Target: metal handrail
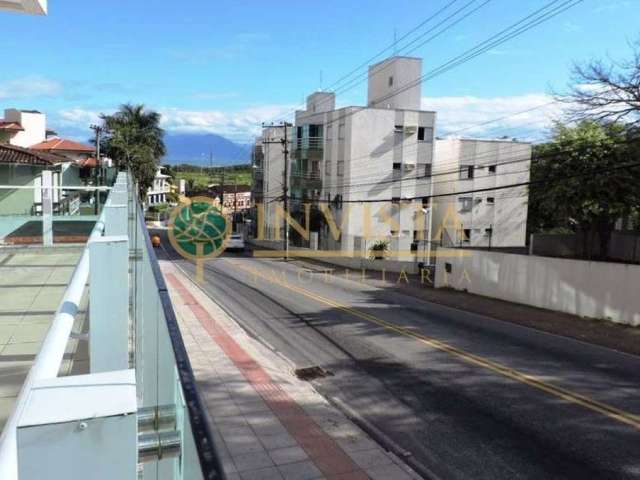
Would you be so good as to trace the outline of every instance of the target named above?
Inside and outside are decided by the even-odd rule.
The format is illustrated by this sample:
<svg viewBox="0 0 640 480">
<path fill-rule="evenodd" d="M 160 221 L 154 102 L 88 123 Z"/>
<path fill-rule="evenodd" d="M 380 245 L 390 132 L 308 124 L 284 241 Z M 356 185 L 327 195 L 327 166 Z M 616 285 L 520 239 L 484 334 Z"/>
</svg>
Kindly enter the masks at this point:
<svg viewBox="0 0 640 480">
<path fill-rule="evenodd" d="M 103 235 L 105 227 L 103 210 L 91 233 L 80 259 L 76 267 L 40 349 L 20 391 L 13 411 L 6 423 L 0 437 L 0 479 L 17 479 L 17 424 L 26 404 L 28 396 L 35 382 L 44 379 L 56 378 L 60 369 L 66 349 L 89 275 L 89 242 Z"/>
</svg>

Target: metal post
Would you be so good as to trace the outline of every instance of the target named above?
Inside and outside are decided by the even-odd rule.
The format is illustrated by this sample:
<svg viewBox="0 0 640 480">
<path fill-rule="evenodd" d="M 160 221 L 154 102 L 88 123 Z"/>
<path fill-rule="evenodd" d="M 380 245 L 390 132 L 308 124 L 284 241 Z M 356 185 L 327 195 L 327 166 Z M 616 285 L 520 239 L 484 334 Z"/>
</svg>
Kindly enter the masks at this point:
<svg viewBox="0 0 640 480">
<path fill-rule="evenodd" d="M 285 261 L 289 260 L 289 227 L 287 221 L 287 217 L 289 214 L 289 204 L 288 200 L 289 192 L 289 160 L 288 137 L 288 128 L 290 124 L 284 121 L 283 153 L 284 159 L 284 175 L 283 190 L 284 196 L 283 200 L 284 204 L 285 219 L 284 223 L 285 231 L 284 239 Z"/>
<path fill-rule="evenodd" d="M 128 236 L 108 236 L 92 240 L 89 244 L 90 264 L 90 334 L 89 338 L 90 362 L 91 373 L 125 369 L 129 367 L 129 244 Z M 126 230 L 126 217 L 124 226 Z"/>
<path fill-rule="evenodd" d="M 42 173 L 42 229 L 43 227 L 42 234 L 43 242 L 44 246 L 53 246 L 53 185 L 53 178 L 51 170 L 44 170 Z"/>
</svg>

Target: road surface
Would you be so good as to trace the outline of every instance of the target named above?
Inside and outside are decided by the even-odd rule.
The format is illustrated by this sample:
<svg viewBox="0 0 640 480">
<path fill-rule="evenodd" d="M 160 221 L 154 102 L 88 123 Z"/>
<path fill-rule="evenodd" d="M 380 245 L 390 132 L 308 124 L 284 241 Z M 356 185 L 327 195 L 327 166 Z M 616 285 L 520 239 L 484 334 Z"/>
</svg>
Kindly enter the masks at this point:
<svg viewBox="0 0 640 480">
<path fill-rule="evenodd" d="M 247 330 L 299 367 L 320 366 L 334 375 L 314 380 L 317 390 L 377 429 L 381 439 L 409 453 L 408 462 L 427 477 L 451 479 L 578 478 L 640 478 L 640 358 L 513 324 L 451 308 L 342 277 L 338 278 L 322 273 L 321 268 L 298 262 L 253 258 L 250 251 L 243 254 L 225 253 L 222 257 L 206 261 L 202 288 Z M 195 265 L 176 256 L 165 238 L 158 256 L 170 259 L 194 278 Z"/>
</svg>

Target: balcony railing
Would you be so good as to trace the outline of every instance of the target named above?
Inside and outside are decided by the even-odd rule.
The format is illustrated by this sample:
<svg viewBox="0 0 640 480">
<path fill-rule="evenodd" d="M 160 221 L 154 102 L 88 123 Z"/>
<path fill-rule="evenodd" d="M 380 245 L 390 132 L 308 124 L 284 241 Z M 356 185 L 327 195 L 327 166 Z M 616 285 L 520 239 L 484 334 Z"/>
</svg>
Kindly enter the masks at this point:
<svg viewBox="0 0 640 480">
<path fill-rule="evenodd" d="M 300 138 L 296 138 L 294 143 L 295 149 L 302 150 L 319 150 L 323 149 L 324 145 L 324 137 L 302 137 Z"/>
<path fill-rule="evenodd" d="M 213 479 L 224 478 L 203 404 L 198 391 L 167 288 L 150 242 L 135 186 L 126 174 L 120 172 L 86 245 L 47 333 L 0 438 L 0 479 L 8 480 L 111 478 L 116 479 Z M 89 365 L 87 374 L 59 376 L 76 316 L 88 298 L 88 320 Z"/>
</svg>

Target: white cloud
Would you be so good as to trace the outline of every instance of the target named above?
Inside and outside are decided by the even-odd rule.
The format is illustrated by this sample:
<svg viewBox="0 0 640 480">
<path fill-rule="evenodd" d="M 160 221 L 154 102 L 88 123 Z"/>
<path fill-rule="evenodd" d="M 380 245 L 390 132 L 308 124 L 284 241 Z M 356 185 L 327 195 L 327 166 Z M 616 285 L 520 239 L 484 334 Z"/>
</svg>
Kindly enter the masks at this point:
<svg viewBox="0 0 640 480">
<path fill-rule="evenodd" d="M 103 113 L 112 113 L 110 112 L 101 112 L 89 110 L 81 108 L 73 108 L 69 109 L 63 110 L 57 112 L 57 123 L 64 127 L 79 128 L 87 128 L 92 124 L 101 123 L 100 114 Z"/>
<path fill-rule="evenodd" d="M 222 135 L 231 139 L 246 141 L 259 134 L 262 122 L 281 120 L 291 112 L 293 105 L 265 105 L 247 108 L 241 111 L 231 112 L 216 110 L 186 110 L 174 108 L 170 109 L 160 109 L 162 116 L 162 126 L 169 131 L 183 132 L 214 133 Z"/>
<path fill-rule="evenodd" d="M 47 96 L 54 96 L 59 94 L 62 90 L 62 85 L 56 81 L 39 76 L 29 76 L 0 83 L 0 100 L 13 99 L 20 99 Z"/>
<path fill-rule="evenodd" d="M 553 120 L 559 118 L 562 113 L 562 106 L 554 102 L 552 97 L 546 94 L 538 93 L 516 96 L 492 97 L 459 96 L 443 97 L 422 97 L 422 109 L 437 111 L 437 135 L 442 136 L 450 135 L 469 136 L 489 136 L 493 137 L 505 135 L 531 139 L 538 139 L 542 137 L 551 125 Z"/>
</svg>

